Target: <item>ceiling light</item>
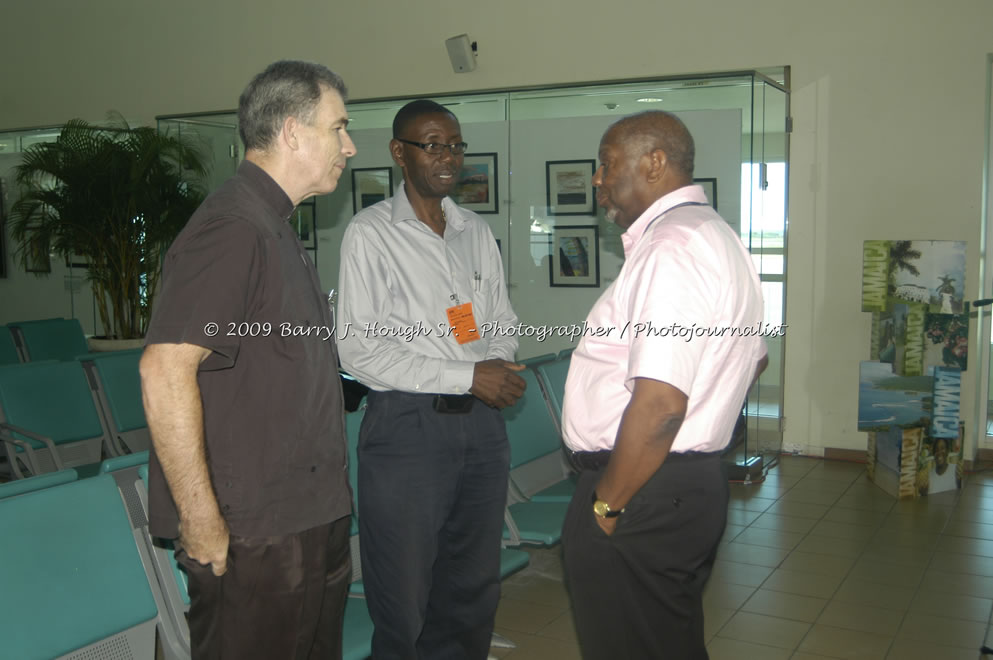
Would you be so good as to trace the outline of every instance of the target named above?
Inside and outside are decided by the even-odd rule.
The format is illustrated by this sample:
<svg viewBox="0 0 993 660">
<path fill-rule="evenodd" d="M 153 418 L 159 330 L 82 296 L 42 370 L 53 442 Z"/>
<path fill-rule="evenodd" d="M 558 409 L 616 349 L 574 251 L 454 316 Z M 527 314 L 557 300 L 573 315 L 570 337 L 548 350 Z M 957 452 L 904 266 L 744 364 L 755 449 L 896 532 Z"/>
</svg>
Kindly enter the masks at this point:
<svg viewBox="0 0 993 660">
<path fill-rule="evenodd" d="M 645 97 L 637 99 L 637 102 L 644 103 L 655 103 L 662 102 L 663 99 L 654 97 Z"/>
</svg>

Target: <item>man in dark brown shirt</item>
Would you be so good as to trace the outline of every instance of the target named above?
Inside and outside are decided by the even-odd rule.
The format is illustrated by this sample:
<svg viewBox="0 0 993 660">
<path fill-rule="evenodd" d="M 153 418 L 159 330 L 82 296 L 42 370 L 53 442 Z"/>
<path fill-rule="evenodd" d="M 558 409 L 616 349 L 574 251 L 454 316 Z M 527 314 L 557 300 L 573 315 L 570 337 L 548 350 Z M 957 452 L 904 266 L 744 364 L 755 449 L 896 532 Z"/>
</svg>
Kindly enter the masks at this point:
<svg viewBox="0 0 993 660">
<path fill-rule="evenodd" d="M 193 658 L 340 659 L 342 619 L 350 572 L 348 529 L 352 497 L 347 481 L 343 402 L 329 307 L 313 265 L 288 222 L 295 206 L 310 196 L 331 192 L 355 147 L 346 131 L 345 89 L 340 77 L 321 65 L 299 62 L 276 62 L 252 80 L 239 100 L 239 127 L 247 154 L 236 174 L 203 202 L 169 251 L 141 365 L 144 402 L 153 442 L 149 481 L 151 533 L 178 540 L 177 558 L 190 575 L 190 632 Z"/>
</svg>

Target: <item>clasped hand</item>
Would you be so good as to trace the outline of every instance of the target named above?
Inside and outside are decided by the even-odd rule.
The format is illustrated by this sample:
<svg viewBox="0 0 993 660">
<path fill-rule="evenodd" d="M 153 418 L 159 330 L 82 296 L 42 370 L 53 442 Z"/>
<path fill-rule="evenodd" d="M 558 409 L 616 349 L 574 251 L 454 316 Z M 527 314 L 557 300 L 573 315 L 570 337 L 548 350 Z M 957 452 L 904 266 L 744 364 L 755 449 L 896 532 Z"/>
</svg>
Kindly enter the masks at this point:
<svg viewBox="0 0 993 660">
<path fill-rule="evenodd" d="M 486 404 L 500 409 L 513 405 L 523 394 L 526 388 L 526 383 L 516 372 L 522 371 L 526 366 L 499 359 L 491 359 L 475 363 L 473 381 L 470 392 Z"/>
</svg>

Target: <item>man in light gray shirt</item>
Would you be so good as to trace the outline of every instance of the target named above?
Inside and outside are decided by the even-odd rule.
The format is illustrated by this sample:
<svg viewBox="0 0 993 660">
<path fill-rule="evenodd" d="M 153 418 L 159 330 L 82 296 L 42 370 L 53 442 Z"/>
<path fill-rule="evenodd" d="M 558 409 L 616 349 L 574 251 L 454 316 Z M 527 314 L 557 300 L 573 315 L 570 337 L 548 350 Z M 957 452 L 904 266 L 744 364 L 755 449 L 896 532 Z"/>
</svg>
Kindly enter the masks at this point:
<svg viewBox="0 0 993 660">
<path fill-rule="evenodd" d="M 395 117 L 390 152 L 404 172 L 404 182 L 394 196 L 355 215 L 342 241 L 338 322 L 339 350 L 344 370 L 372 389 L 360 433 L 357 494 L 363 581 L 375 630 L 372 647 L 374 658 L 486 658 L 499 594 L 499 558 L 510 452 L 500 408 L 511 405 L 524 393 L 525 383 L 515 372 L 524 368 L 512 362 L 517 346 L 517 318 L 509 303 L 500 255 L 488 226 L 477 214 L 457 206 L 448 196 L 458 180 L 466 147 L 458 121 L 449 110 L 429 100 L 408 103 Z"/>
</svg>

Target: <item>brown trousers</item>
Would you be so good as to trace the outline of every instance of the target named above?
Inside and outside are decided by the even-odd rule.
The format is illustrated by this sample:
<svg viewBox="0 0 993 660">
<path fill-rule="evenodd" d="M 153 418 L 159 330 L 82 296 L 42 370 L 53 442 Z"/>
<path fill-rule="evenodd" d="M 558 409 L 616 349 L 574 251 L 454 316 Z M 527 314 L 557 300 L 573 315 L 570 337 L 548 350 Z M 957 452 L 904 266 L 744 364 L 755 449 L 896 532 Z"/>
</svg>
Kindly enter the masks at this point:
<svg viewBox="0 0 993 660">
<path fill-rule="evenodd" d="M 181 549 L 176 552 L 177 560 L 188 573 L 191 604 L 189 622 L 193 660 L 340 660 L 342 656 L 342 624 L 351 570 L 349 551 L 350 517 L 290 535 L 258 538 L 231 537 L 226 574 L 215 577 L 210 567 L 190 559 Z"/>
</svg>

